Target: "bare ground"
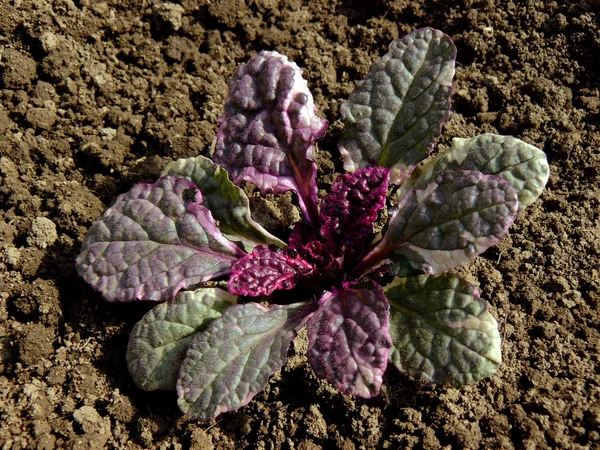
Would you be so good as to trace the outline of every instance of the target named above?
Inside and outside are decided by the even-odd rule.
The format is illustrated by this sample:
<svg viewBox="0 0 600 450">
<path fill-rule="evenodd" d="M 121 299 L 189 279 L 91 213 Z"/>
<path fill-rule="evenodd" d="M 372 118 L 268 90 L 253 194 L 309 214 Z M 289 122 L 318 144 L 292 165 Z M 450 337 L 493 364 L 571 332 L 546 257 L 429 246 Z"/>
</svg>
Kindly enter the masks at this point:
<svg viewBox="0 0 600 450">
<path fill-rule="evenodd" d="M 600 36 L 597 0 L 563 2 L 535 0 L 385 0 L 369 1 L 181 0 L 178 6 L 152 1 L 3 0 L 0 4 L 0 410 L 2 449 L 51 448 L 352 449 L 445 448 L 600 449 Z M 172 393 L 146 393 L 136 389 L 127 372 L 124 356 L 129 331 L 149 305 L 108 305 L 75 274 L 74 261 L 87 228 L 117 196 L 139 181 L 154 181 L 167 160 L 206 153 L 214 136 L 216 118 L 221 114 L 228 80 L 236 66 L 263 49 L 277 49 L 302 66 L 323 115 L 333 123 L 339 118 L 339 106 L 393 39 L 423 25 L 438 28 L 452 36 L 458 46 L 458 69 L 453 97 L 454 112 L 439 144 L 442 149 L 453 136 L 468 137 L 484 132 L 514 135 L 547 151 L 552 173 L 546 192 L 512 227 L 510 235 L 463 273 L 478 284 L 500 324 L 505 362 L 494 377 L 461 390 L 428 384 L 389 369 L 382 394 L 373 400 L 358 400 L 340 394 L 314 376 L 305 362 L 301 340 L 292 347 L 290 361 L 248 406 L 206 425 L 180 415 Z M 281 217 L 293 213 L 287 199 L 253 200 L 263 219 L 274 231 L 284 231 Z M 340 168 L 335 131 L 321 143 L 321 187 L 326 187 Z"/>
</svg>

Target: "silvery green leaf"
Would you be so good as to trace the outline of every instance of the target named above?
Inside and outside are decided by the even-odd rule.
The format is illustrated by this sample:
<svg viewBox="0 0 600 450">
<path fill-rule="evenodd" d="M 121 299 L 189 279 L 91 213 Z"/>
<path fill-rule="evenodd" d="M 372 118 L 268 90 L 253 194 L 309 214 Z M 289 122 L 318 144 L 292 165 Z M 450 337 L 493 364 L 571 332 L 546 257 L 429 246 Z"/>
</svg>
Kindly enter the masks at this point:
<svg viewBox="0 0 600 450">
<path fill-rule="evenodd" d="M 314 310 L 314 305 L 302 303 L 287 305 L 272 305 L 268 308 L 256 303 L 241 304 L 227 308 L 220 318 L 211 322 L 205 331 L 196 335 L 189 346 L 181 368 L 177 384 L 178 404 L 182 412 L 201 420 L 209 420 L 224 412 L 234 410 L 249 403 L 252 398 L 266 386 L 269 377 L 286 362 L 288 346 L 306 319 Z"/>
<path fill-rule="evenodd" d="M 490 314 L 488 302 L 480 298 L 476 288 L 460 278 L 447 274 L 439 276 L 422 275 L 417 277 L 397 278 L 383 289 L 390 303 L 390 319 L 389 330 L 393 344 L 389 359 L 399 370 L 437 383 L 448 383 L 457 387 L 478 381 L 495 373 L 501 362 L 501 340 L 494 317 Z"/>
<path fill-rule="evenodd" d="M 503 136 L 492 134 L 484 134 L 470 139 L 454 138 L 452 149 L 441 153 L 426 165 L 416 170 L 407 185 L 411 188 L 422 189 L 439 173 L 445 169 L 478 171 L 485 174 L 498 175 L 510 183 L 517 192 L 520 212 L 535 201 L 541 193 L 545 186 L 549 176 L 549 167 L 545 153 L 534 146 L 511 136 Z"/>
<path fill-rule="evenodd" d="M 268 232 L 259 224 L 252 219 L 248 199 L 243 190 L 231 182 L 225 169 L 218 166 L 209 159 L 203 156 L 199 156 L 191 158 L 183 159 L 172 162 L 164 170 L 161 176 L 170 175 L 182 178 L 186 178 L 194 182 L 203 195 L 202 204 L 210 210 L 213 216 L 218 222 L 218 226 L 224 236 L 233 241 L 241 241 L 246 251 L 250 251 L 257 245 L 263 243 L 273 243 L 281 247 L 286 246 L 283 242 Z"/>
<path fill-rule="evenodd" d="M 373 65 L 366 78 L 342 105 L 341 110 L 345 126 L 339 148 L 344 160 L 344 170 L 352 172 L 359 168 L 371 166 L 382 166 L 390 168 L 390 183 L 399 184 L 409 176 L 414 167 L 428 155 L 440 133 L 442 125 L 449 119 L 451 83 L 454 73 L 456 49 L 449 36 L 431 28 L 425 28 L 415 31 L 399 40 L 393 41 L 387 54 Z"/>
<path fill-rule="evenodd" d="M 135 325 L 130 334 L 126 357 L 129 371 L 137 386 L 142 389 L 149 391 L 158 389 L 175 390 L 179 369 L 188 345 L 195 334 L 205 329 L 212 320 L 219 318 L 225 308 L 236 303 L 237 297 L 217 288 L 204 288 L 194 291 L 180 292 L 173 301 L 163 303 L 153 308 Z"/>
<path fill-rule="evenodd" d="M 390 218 L 388 228 L 382 239 L 373 250 L 361 263 L 355 273 L 359 274 L 386 258 L 390 258 L 395 262 L 408 259 L 414 268 L 430 274 L 439 274 L 456 267 L 466 264 L 502 238 L 515 218 L 518 207 L 517 194 L 510 184 L 499 176 L 487 175 L 477 172 L 444 170 L 422 190 L 410 190 L 399 202 L 397 211 Z"/>
</svg>

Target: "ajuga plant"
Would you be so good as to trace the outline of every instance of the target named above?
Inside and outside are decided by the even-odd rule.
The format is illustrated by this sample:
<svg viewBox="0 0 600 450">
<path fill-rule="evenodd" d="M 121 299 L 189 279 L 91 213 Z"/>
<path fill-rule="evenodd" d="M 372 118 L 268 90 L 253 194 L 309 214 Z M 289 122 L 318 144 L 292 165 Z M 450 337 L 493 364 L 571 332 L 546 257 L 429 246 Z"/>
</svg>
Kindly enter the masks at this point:
<svg viewBox="0 0 600 450">
<path fill-rule="evenodd" d="M 434 382 L 460 386 L 491 376 L 501 364 L 501 342 L 496 322 L 474 285 L 446 271 L 468 263 L 503 237 L 516 216 L 540 195 L 550 173 L 544 152 L 516 138 L 489 134 L 454 140 L 450 150 L 428 157 L 449 115 L 456 49 L 448 35 L 427 27 L 395 41 L 340 108 L 344 127 L 339 144 L 344 170 L 319 203 L 316 179 L 315 142 L 324 136 L 328 122 L 317 115 L 312 96 L 298 66 L 276 51 L 263 51 L 235 71 L 211 158 L 199 156 L 170 163 L 155 184 L 138 184 L 119 198 L 90 228 L 77 261 L 78 273 L 108 301 L 128 302 L 141 300 L 162 302 L 144 316 L 131 332 L 126 358 L 131 376 L 142 390 L 176 390 L 181 411 L 204 421 L 247 404 L 267 383 L 269 377 L 285 363 L 290 342 L 305 325 L 308 337 L 308 362 L 316 374 L 347 394 L 368 398 L 379 394 L 384 373 L 390 364 L 407 373 Z M 303 220 L 295 225 L 286 242 L 264 230 L 251 216 L 248 198 L 237 183 L 250 182 L 264 194 L 295 191 Z M 209 280 L 227 280 L 228 290 L 207 286 Z M 382 223 L 386 206 L 388 221 L 374 229 L 375 222 Z M 293 289 L 297 295 L 277 295 Z"/>
</svg>

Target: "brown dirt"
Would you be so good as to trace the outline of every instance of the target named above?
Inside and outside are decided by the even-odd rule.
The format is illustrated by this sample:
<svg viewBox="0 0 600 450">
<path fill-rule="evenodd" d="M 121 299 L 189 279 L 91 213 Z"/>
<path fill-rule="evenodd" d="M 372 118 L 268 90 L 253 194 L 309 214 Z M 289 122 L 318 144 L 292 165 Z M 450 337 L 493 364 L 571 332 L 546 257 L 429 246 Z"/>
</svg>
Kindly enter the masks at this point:
<svg viewBox="0 0 600 450">
<path fill-rule="evenodd" d="M 600 449 L 600 75 L 599 0 L 560 1 L 534 0 L 387 0 L 369 1 L 181 0 L 179 6 L 152 0 L 6 0 L 0 3 L 0 436 L 2 449 L 103 448 L 329 449 L 468 448 Z M 204 425 L 179 414 L 173 393 L 145 393 L 133 386 L 124 361 L 128 332 L 148 307 L 143 305 L 108 305 L 76 275 L 73 262 L 88 227 L 117 196 L 139 181 L 153 181 L 167 160 L 207 152 L 226 93 L 226 82 L 236 66 L 263 49 L 278 49 L 304 68 L 317 104 L 332 123 L 339 117 L 338 106 L 393 39 L 421 26 L 434 26 L 452 35 L 459 49 L 452 120 L 444 130 L 443 147 L 452 136 L 469 137 L 482 132 L 510 133 L 546 150 L 553 172 L 544 195 L 512 227 L 510 235 L 465 271 L 490 301 L 504 337 L 504 363 L 495 377 L 461 390 L 427 384 L 389 369 L 382 395 L 369 401 L 345 397 L 314 377 L 302 355 L 301 340 L 294 345 L 290 362 L 249 406 Z M 339 168 L 335 133 L 324 140 L 323 188 Z M 268 207 L 273 228 L 280 226 L 271 203 Z M 290 209 L 284 198 L 278 205 Z"/>
</svg>

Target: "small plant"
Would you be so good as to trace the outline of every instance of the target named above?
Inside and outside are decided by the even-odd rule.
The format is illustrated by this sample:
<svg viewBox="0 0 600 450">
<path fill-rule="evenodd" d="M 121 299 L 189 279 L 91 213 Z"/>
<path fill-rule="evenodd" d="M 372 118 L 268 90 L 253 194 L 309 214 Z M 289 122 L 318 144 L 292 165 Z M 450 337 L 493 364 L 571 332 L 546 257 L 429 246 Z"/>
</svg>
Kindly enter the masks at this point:
<svg viewBox="0 0 600 450">
<path fill-rule="evenodd" d="M 314 142 L 324 136 L 328 122 L 317 116 L 312 96 L 298 66 L 276 52 L 263 51 L 237 70 L 229 86 L 229 96 L 220 124 L 212 160 L 202 156 L 170 163 L 157 183 L 136 185 L 116 201 L 90 229 L 76 263 L 80 275 L 109 301 L 163 300 L 132 329 L 127 354 L 129 370 L 139 388 L 176 390 L 181 411 L 204 421 L 247 404 L 267 383 L 269 377 L 285 363 L 289 344 L 302 326 L 307 326 L 309 363 L 318 376 L 328 380 L 344 393 L 367 398 L 378 394 L 388 362 L 407 373 L 437 382 L 460 386 L 494 374 L 501 362 L 501 344 L 496 322 L 474 286 L 446 271 L 468 263 L 503 237 L 516 216 L 540 195 L 550 172 L 543 151 L 512 137 L 487 134 L 470 139 L 454 139 L 452 148 L 417 167 L 427 157 L 450 114 L 450 96 L 456 50 L 449 36 L 427 27 L 391 43 L 389 52 L 378 61 L 340 109 L 345 126 L 339 146 L 347 174 L 340 175 L 318 207 Z M 244 180 L 254 184 L 262 193 L 295 190 L 304 220 L 294 226 L 287 243 L 272 235 L 251 218 L 248 198 L 236 184 Z M 304 302 L 287 302 L 276 292 L 293 289 L 304 293 Z M 389 221 L 376 233 L 373 228 L 388 202 Z M 229 291 L 201 284 L 227 277 Z"/>
</svg>

